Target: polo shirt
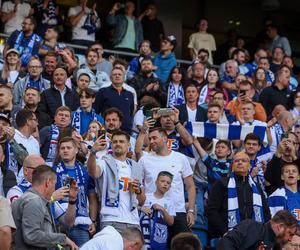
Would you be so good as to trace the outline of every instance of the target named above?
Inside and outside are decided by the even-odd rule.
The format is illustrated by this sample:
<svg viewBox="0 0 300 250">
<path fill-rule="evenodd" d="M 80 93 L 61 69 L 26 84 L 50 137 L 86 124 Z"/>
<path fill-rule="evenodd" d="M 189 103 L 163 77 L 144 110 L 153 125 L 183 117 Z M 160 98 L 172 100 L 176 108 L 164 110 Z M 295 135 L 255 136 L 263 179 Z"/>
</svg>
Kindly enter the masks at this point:
<svg viewBox="0 0 300 250">
<path fill-rule="evenodd" d="M 117 108 L 121 111 L 122 111 L 124 117 L 122 123 L 121 129 L 127 132 L 130 132 L 132 127 L 133 120 L 134 102 L 134 98 L 133 94 L 129 91 L 123 88 L 120 92 L 111 85 L 111 86 L 104 88 L 100 89 L 97 93 L 96 98 L 94 105 L 94 108 L 97 114 L 101 113 L 103 115 L 104 112 L 109 108 L 113 107 Z"/>
<path fill-rule="evenodd" d="M 14 138 L 18 144 L 22 144 L 26 149 L 29 155 L 40 155 L 40 148 L 39 143 L 31 134 L 29 138 L 28 138 L 22 134 L 19 130 L 15 130 L 15 133 Z"/>
<path fill-rule="evenodd" d="M 276 85 L 271 85 L 273 86 L 266 87 L 261 93 L 259 98 L 259 102 L 262 103 L 263 107 L 264 107 L 268 117 L 269 116 L 270 116 L 273 110 L 276 105 L 280 104 L 286 107 L 287 108 L 289 97 L 291 92 L 290 91 L 288 88 L 285 88 L 280 90 Z"/>
</svg>

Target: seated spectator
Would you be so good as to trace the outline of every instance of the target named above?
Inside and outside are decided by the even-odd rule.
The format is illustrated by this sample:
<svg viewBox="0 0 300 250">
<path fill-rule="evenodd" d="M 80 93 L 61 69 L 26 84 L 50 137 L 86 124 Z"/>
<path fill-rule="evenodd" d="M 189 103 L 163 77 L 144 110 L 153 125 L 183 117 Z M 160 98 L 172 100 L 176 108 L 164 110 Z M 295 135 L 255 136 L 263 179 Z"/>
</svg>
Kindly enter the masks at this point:
<svg viewBox="0 0 300 250">
<path fill-rule="evenodd" d="M 219 123 L 224 124 L 230 124 L 237 119 L 233 116 L 230 114 L 230 110 L 227 109 L 225 104 L 226 100 L 225 101 L 224 91 L 220 90 L 216 90 L 212 92 L 212 97 L 211 101 L 219 104 L 221 108 L 221 116 L 219 120 Z"/>
<path fill-rule="evenodd" d="M 246 49 L 245 48 L 246 41 L 245 37 L 241 36 L 238 36 L 236 39 L 236 47 L 239 49 L 243 50 L 245 54 L 245 63 L 247 63 L 250 59 L 250 55 L 248 50 Z"/>
<path fill-rule="evenodd" d="M 146 40 L 143 40 L 139 46 L 139 55 L 138 57 L 134 57 L 130 62 L 128 68 L 128 74 L 130 75 L 129 80 L 140 72 L 141 65 L 140 65 L 142 60 L 146 57 L 150 57 L 151 59 L 151 54 L 152 52 L 150 46 L 150 41 Z"/>
<path fill-rule="evenodd" d="M 244 50 L 242 49 L 237 48 L 235 51 L 233 51 L 232 55 L 233 59 L 237 61 L 238 65 L 239 73 L 245 75 L 248 73 L 248 69 L 245 65 L 246 61 L 246 55 Z"/>
<path fill-rule="evenodd" d="M 282 65 L 285 65 L 290 68 L 291 72 L 290 83 L 289 87 L 291 91 L 295 91 L 298 85 L 299 78 L 298 77 L 293 71 L 294 66 L 294 62 L 292 58 L 292 57 L 285 55 L 282 62 Z"/>
<path fill-rule="evenodd" d="M 23 78 L 19 80 L 16 83 L 13 90 L 13 103 L 15 107 L 24 107 L 24 103 L 22 97 L 24 93 L 27 88 L 34 88 L 41 92 L 51 87 L 50 81 L 47 80 L 42 77 L 42 72 L 43 68 L 41 63 L 39 59 L 34 57 L 29 60 L 27 68 L 28 68 L 28 74 Z"/>
<path fill-rule="evenodd" d="M 227 60 L 225 66 L 225 71 L 224 75 L 220 80 L 222 84 L 222 87 L 228 90 L 228 91 L 232 91 L 237 90 L 237 86 L 234 84 L 236 76 L 237 76 L 238 72 L 238 65 L 236 61 L 234 60 Z"/>
<path fill-rule="evenodd" d="M 177 105 L 180 105 L 185 104 L 184 86 L 184 72 L 182 68 L 178 66 L 175 66 L 171 71 L 166 89 L 167 89 L 167 103 L 166 107 L 173 107 Z"/>
<path fill-rule="evenodd" d="M 159 249 L 167 249 L 168 231 L 168 226 L 172 226 L 174 222 L 174 216 L 176 216 L 175 209 L 174 205 L 172 200 L 168 199 L 165 195 L 170 189 L 173 178 L 172 174 L 166 171 L 161 171 L 158 175 L 156 181 L 155 180 L 156 190 L 152 193 L 147 193 L 145 203 L 140 209 L 142 213 L 140 220 L 141 229 L 144 234 L 144 239 L 146 239 L 144 247 L 159 247 Z M 151 230 L 152 226 L 156 229 Z M 149 233 L 147 232 L 149 229 Z"/>
<path fill-rule="evenodd" d="M 283 187 L 283 182 L 281 178 L 281 169 L 284 164 L 291 163 L 295 162 L 299 166 L 299 159 L 297 159 L 297 153 L 299 148 L 297 135 L 292 132 L 288 132 L 284 137 L 282 137 L 278 146 L 277 150 L 270 161 L 268 162 L 267 167 L 265 174 L 265 180 L 269 183 L 266 188 L 267 193 L 270 194 L 278 188 Z"/>
<path fill-rule="evenodd" d="M 45 127 L 40 130 L 40 149 L 42 157 L 45 159 L 47 165 L 52 166 L 52 164 L 55 158 L 58 140 L 58 138 L 61 132 L 66 128 L 70 126 L 71 120 L 71 112 L 72 112 L 69 108 L 65 106 L 61 106 L 56 110 L 54 118 L 54 122 L 55 123 L 50 126 Z"/>
<path fill-rule="evenodd" d="M 279 47 L 275 47 L 272 51 L 272 60 L 270 64 L 270 69 L 275 75 L 279 69 L 281 65 L 285 54 L 283 48 Z"/>
<path fill-rule="evenodd" d="M 77 58 L 76 60 L 75 51 L 70 47 L 66 47 L 57 51 L 60 57 L 62 64 L 66 65 L 67 69 L 68 76 L 71 76 L 73 73 L 78 67 Z M 71 86 L 68 87 L 71 88 Z"/>
<path fill-rule="evenodd" d="M 120 10 L 121 4 L 118 2 L 114 4 L 111 10 L 106 18 L 106 22 L 110 25 L 114 27 L 115 29 L 113 40 L 113 44 L 115 49 L 123 50 L 131 52 L 134 52 L 138 50 L 138 45 L 142 42 L 143 38 L 143 31 L 141 23 L 139 19 L 135 18 L 134 14 L 135 6 L 134 2 L 130 1 L 126 1 L 125 5 L 124 14 L 116 14 L 116 12 Z"/>
<path fill-rule="evenodd" d="M 292 93 L 291 92 L 290 99 L 289 112 L 292 114 L 295 122 L 295 124 L 300 124 L 300 91 L 298 88 L 298 90 Z"/>
<path fill-rule="evenodd" d="M 163 84 L 166 84 L 168 76 L 169 76 L 172 68 L 176 66 L 177 62 L 176 61 L 176 57 L 174 52 L 177 42 L 176 43 L 176 38 L 174 35 L 170 35 L 165 37 L 161 40 L 160 51 L 156 56 L 154 60 L 154 64 L 157 68 L 155 72 L 156 73 L 158 78 L 162 81 Z"/>
<path fill-rule="evenodd" d="M 88 46 L 92 44 L 95 40 L 95 35 L 100 27 L 100 20 L 96 11 L 97 5 L 95 1 L 91 10 L 87 5 L 87 0 L 78 0 L 78 5 L 70 8 L 68 12 L 68 20 L 72 27 L 72 43 L 79 45 Z"/>
<path fill-rule="evenodd" d="M 267 52 L 263 49 L 257 49 L 257 50 L 254 55 L 254 62 L 253 60 L 250 64 L 249 62 L 245 65 L 248 69 L 247 76 L 249 77 L 253 77 L 254 73 L 257 69 L 259 66 L 258 67 L 259 62 L 259 59 L 263 57 L 267 57 L 268 56 Z"/>
<path fill-rule="evenodd" d="M 144 39 L 146 39 L 150 41 L 150 46 L 152 51 L 156 53 L 159 51 L 160 47 L 160 43 L 163 36 L 165 35 L 163 23 L 157 17 L 157 7 L 155 4 L 151 3 L 146 6 L 145 11 L 141 14 L 139 18 L 141 19 L 142 27 L 143 27 Z"/>
<path fill-rule="evenodd" d="M 38 24 L 37 27 L 37 33 L 43 37 L 45 33 L 49 27 L 53 27 L 58 25 L 58 18 L 59 8 L 57 5 L 55 0 L 37 0 L 34 5 L 34 13 Z"/>
<path fill-rule="evenodd" d="M 38 128 L 39 130 L 46 126 L 50 126 L 52 124 L 52 120 L 50 116 L 47 113 L 41 112 L 37 109 L 38 105 L 38 104 L 40 101 L 40 93 L 37 89 L 33 88 L 26 88 L 23 98 L 25 106 L 24 105 L 24 109 L 30 110 L 30 111 L 34 112 L 38 122 Z"/>
<path fill-rule="evenodd" d="M 246 102 L 253 102 L 254 106 L 255 110 L 254 119 L 261 121 L 266 122 L 267 118 L 267 116 L 264 108 L 260 103 L 252 101 L 255 91 L 254 92 L 253 86 L 251 82 L 247 80 L 240 82 L 238 89 L 238 97 L 232 100 L 228 103 L 227 107 L 230 111 L 231 115 L 235 116 L 237 120 L 241 120 L 241 105 Z"/>
<path fill-rule="evenodd" d="M 268 57 L 261 57 L 260 59 L 259 57 L 258 67 L 263 68 L 265 70 L 267 78 L 266 79 L 268 84 L 272 84 L 273 83 L 275 79 L 275 75 L 270 69 L 270 65 Z"/>
<path fill-rule="evenodd" d="M 218 180 L 216 182 L 212 188 L 208 198 L 208 205 L 207 212 L 209 231 L 215 236 L 219 237 L 224 235 L 229 230 L 233 228 L 243 220 L 250 219 L 263 223 L 269 221 L 270 217 L 269 208 L 267 204 L 266 199 L 260 187 L 256 184 L 248 173 L 250 165 L 250 160 L 247 154 L 240 152 L 233 157 L 232 171 L 231 175 Z"/>
<path fill-rule="evenodd" d="M 291 56 L 292 53 L 291 48 L 289 42 L 287 38 L 282 36 L 279 36 L 278 31 L 278 26 L 272 23 L 266 27 L 266 32 L 270 39 L 272 39 L 272 41 L 269 47 L 269 51 L 272 52 L 274 49 L 279 47 L 282 48 L 283 53 L 289 56 Z"/>
<path fill-rule="evenodd" d="M 221 88 L 219 80 L 219 75 L 217 69 L 211 68 L 207 71 L 206 84 L 201 87 L 198 104 L 201 105 L 209 103 L 209 102 L 211 98 L 211 94 L 212 90 Z M 226 102 L 225 107 L 228 103 L 229 99 L 226 89 L 223 89 L 223 92 L 226 99 Z"/>
<path fill-rule="evenodd" d="M 104 86 L 110 82 L 109 77 L 105 72 L 98 70 L 97 65 L 99 57 L 98 56 L 98 52 L 94 50 L 90 49 L 88 49 L 85 54 L 86 62 L 86 64 L 82 65 L 81 66 L 82 72 L 84 72 L 90 76 L 90 82 L 89 86 L 93 91 L 97 91 Z"/>
<path fill-rule="evenodd" d="M 11 249 L 12 235 L 13 231 L 17 228 L 16 227 L 12 214 L 11 208 L 9 202 L 2 196 L 0 196 L 0 221 L 0 232 L 1 248 L 5 250 L 7 249 Z"/>
<path fill-rule="evenodd" d="M 48 203 L 50 202 L 51 196 L 55 189 L 56 177 L 56 173 L 48 165 L 40 165 L 34 170 L 32 178 L 32 187 L 21 197 L 16 201 L 12 203 L 12 212 L 17 228 L 14 239 L 13 248 L 20 249 L 25 249 L 29 247 L 34 248 L 39 248 L 44 247 L 48 248 L 55 247 L 58 245 L 69 246 L 74 249 L 79 249 L 65 234 L 60 233 L 56 233 L 54 221 L 50 211 Z"/>
<path fill-rule="evenodd" d="M 82 135 L 87 132 L 90 122 L 95 121 L 97 121 L 103 124 L 104 122 L 103 118 L 99 115 L 97 115 L 92 107 L 92 106 L 95 101 L 96 93 L 92 90 L 88 88 L 87 89 L 81 90 L 79 93 L 80 102 L 80 106 L 77 110 L 72 113 L 72 119 L 71 126 L 76 129 L 77 132 L 81 135 Z"/>
<path fill-rule="evenodd" d="M 225 69 L 226 63 L 228 61 L 222 61 L 222 63 L 220 63 L 219 72 L 220 78 L 223 78 L 225 73 Z M 228 50 L 228 59 L 232 59 L 233 57 L 232 55 L 235 50 L 238 48 L 236 47 L 232 46 L 234 47 L 230 47 Z"/>
<path fill-rule="evenodd" d="M 46 90 L 41 93 L 41 100 L 38 107 L 39 111 L 48 113 L 52 119 L 54 117 L 55 113 L 58 107 L 63 106 L 68 106 L 72 111 L 76 110 L 79 106 L 79 98 L 77 93 L 66 86 L 67 75 L 67 71 L 62 66 L 58 66 L 53 74 L 53 83 L 54 85 L 50 88 Z"/>
<path fill-rule="evenodd" d="M 253 86 L 257 95 L 259 95 L 262 91 L 262 90 L 270 85 L 267 81 L 267 74 L 265 70 L 263 68 L 259 67 L 254 71 L 253 76 Z"/>
<path fill-rule="evenodd" d="M 198 104 L 199 93 L 197 88 L 196 85 L 192 84 L 188 84 L 185 88 L 185 97 L 186 103 L 175 107 L 179 110 L 179 121 L 183 124 L 188 121 L 206 121 L 207 116 L 206 115 L 206 111 L 199 105 Z"/>
<path fill-rule="evenodd" d="M 205 73 L 205 77 L 207 77 L 207 73 L 208 69 L 209 68 L 213 65 L 209 62 L 209 59 L 210 55 L 208 50 L 201 48 L 198 52 L 198 56 L 196 60 L 197 60 L 205 65 L 206 70 Z"/>
<path fill-rule="evenodd" d="M 104 58 L 103 57 L 104 50 L 103 46 L 100 42 L 96 41 L 97 42 L 92 43 L 90 47 L 93 50 L 97 51 L 98 55 L 97 69 L 100 71 L 104 72 L 109 76 L 110 76 L 112 69 L 112 63 L 108 60 Z"/>
<path fill-rule="evenodd" d="M 25 2 L 18 0 L 12 0 L 8 1 L 4 1 L 2 6 L 1 13 L 1 20 L 4 24 L 4 33 L 8 35 L 10 35 L 16 30 L 21 30 L 22 28 L 24 18 L 25 18 L 32 15 L 33 14 L 33 10 L 29 4 Z"/>
<path fill-rule="evenodd" d="M 285 67 L 285 69 L 279 69 L 276 75 L 275 83 L 271 86 L 265 88 L 261 93 L 259 97 L 259 100 L 265 109 L 267 116 L 270 116 L 273 110 L 276 105 L 280 104 L 286 107 L 287 109 L 288 100 L 290 93 L 289 87 L 290 71 L 288 71 L 284 70 L 290 68 Z"/>
<path fill-rule="evenodd" d="M 133 94 L 129 91 L 123 88 L 124 80 L 124 73 L 122 69 L 113 68 L 111 76 L 111 82 L 112 82 L 111 86 L 103 88 L 98 91 L 96 95 L 96 100 L 94 104 L 95 112 L 98 114 L 104 114 L 107 109 L 111 107 L 115 107 L 122 111 L 124 118 L 122 125 L 122 129 L 130 133 L 132 127 L 132 123 L 134 112 L 134 98 Z"/>
<path fill-rule="evenodd" d="M 27 17 L 23 20 L 22 25 L 22 30 L 17 30 L 13 31 L 13 32 L 8 39 L 4 49 L 4 54 L 11 48 L 17 49 L 19 52 L 21 60 L 21 63 L 22 67 L 26 67 L 31 57 L 34 56 L 38 55 L 38 50 L 41 42 L 41 38 L 36 34 L 35 35 L 34 30 L 36 26 L 36 22 L 34 18 L 32 17 Z"/>
<path fill-rule="evenodd" d="M 89 88 L 90 80 L 91 76 L 87 73 L 85 69 L 80 69 L 77 71 L 76 80 L 76 91 L 79 95 L 79 92 L 85 90 L 85 89 Z"/>
<path fill-rule="evenodd" d="M 295 235 L 291 238 L 292 239 L 284 244 L 282 249 L 285 250 L 294 250 L 300 247 L 300 240 L 299 231 L 297 231 Z"/>
<path fill-rule="evenodd" d="M 3 68 L 1 72 L 0 79 L 0 84 L 6 84 L 10 87 L 13 88 L 17 81 L 24 77 L 26 74 L 22 71 L 21 70 L 21 63 L 19 54 L 18 50 L 14 49 L 9 49 L 8 51 L 7 49 L 4 59 L 4 63 Z"/>
<path fill-rule="evenodd" d="M 300 221 L 298 213 L 300 207 L 299 202 L 300 204 L 300 198 L 298 186 L 298 182 L 300 178 L 299 173 L 299 167 L 294 163 L 285 163 L 281 168 L 281 178 L 284 183 L 283 187 L 279 188 L 275 191 L 269 196 L 268 201 L 272 218 L 278 211 L 283 210 L 288 210 L 293 215 L 294 215 L 298 222 L 298 226 L 299 228 Z"/>
<path fill-rule="evenodd" d="M 204 64 L 197 61 L 196 61 L 192 64 L 191 69 L 191 76 L 188 82 L 190 82 L 194 83 L 197 87 L 199 91 L 205 84 L 205 66 Z"/>
<path fill-rule="evenodd" d="M 180 233 L 174 237 L 171 242 L 171 250 L 179 250 L 183 249 L 198 250 L 202 250 L 201 244 L 198 237 L 191 233 Z"/>
<path fill-rule="evenodd" d="M 189 38 L 189 43 L 187 47 L 189 48 L 190 52 L 190 57 L 194 60 L 197 58 L 199 49 L 204 49 L 208 50 L 209 54 L 210 55 L 208 60 L 210 64 L 214 64 L 213 63 L 212 51 L 216 51 L 216 45 L 214 37 L 212 34 L 207 33 L 208 25 L 208 21 L 203 18 L 199 21 L 198 26 L 198 32 L 191 34 Z"/>
<path fill-rule="evenodd" d="M 58 31 L 56 27 L 54 25 L 53 27 L 49 27 L 45 30 L 44 35 L 42 35 L 44 39 L 41 43 L 40 45 L 39 52 L 40 57 L 43 58 L 48 52 L 53 51 L 57 53 L 59 53 L 59 50 L 63 49 L 65 46 L 64 44 L 58 43 Z M 50 3 L 53 1 L 49 2 Z"/>
<path fill-rule="evenodd" d="M 44 58 L 43 66 L 44 64 L 42 75 L 43 78 L 51 82 L 53 78 L 53 73 L 55 70 L 58 64 L 58 56 L 55 52 L 51 51 L 48 51 Z"/>
</svg>

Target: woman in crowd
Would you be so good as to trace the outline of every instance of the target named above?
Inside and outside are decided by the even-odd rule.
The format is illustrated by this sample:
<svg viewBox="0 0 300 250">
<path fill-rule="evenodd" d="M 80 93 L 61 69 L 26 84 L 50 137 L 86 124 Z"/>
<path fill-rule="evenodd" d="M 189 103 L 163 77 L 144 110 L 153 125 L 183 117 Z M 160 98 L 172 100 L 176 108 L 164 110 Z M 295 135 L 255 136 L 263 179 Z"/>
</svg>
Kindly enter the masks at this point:
<svg viewBox="0 0 300 250">
<path fill-rule="evenodd" d="M 259 67 L 260 68 L 257 68 L 253 75 L 253 85 L 257 94 L 260 94 L 263 89 L 268 86 L 267 80 L 267 76 L 265 70 L 263 68 Z"/>
<path fill-rule="evenodd" d="M 300 90 L 296 90 L 298 91 L 293 92 L 290 97 L 290 110 L 289 110 L 292 114 L 294 118 L 295 122 L 295 124 L 299 125 L 300 123 L 300 94 Z"/>
<path fill-rule="evenodd" d="M 180 105 L 185 103 L 184 90 L 183 82 L 184 78 L 184 73 L 183 69 L 178 66 L 175 66 L 171 71 L 169 78 L 169 83 L 167 87 L 167 107 L 173 107 L 177 105 Z"/>
</svg>

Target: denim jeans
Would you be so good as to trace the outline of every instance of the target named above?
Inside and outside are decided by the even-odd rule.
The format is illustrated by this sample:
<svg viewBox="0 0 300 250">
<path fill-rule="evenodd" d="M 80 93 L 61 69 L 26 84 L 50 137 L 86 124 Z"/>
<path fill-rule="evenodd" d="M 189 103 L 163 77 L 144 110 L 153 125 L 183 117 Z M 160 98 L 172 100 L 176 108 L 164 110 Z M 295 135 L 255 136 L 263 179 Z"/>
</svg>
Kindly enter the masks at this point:
<svg viewBox="0 0 300 250">
<path fill-rule="evenodd" d="M 80 227 L 76 226 L 72 228 L 69 231 L 68 237 L 73 241 L 74 241 L 75 244 L 80 247 L 81 246 L 89 240 L 90 240 L 90 236 L 88 231 Z"/>
<path fill-rule="evenodd" d="M 205 216 L 204 203 L 204 195 L 207 190 L 207 184 L 205 183 L 199 182 L 194 179 L 195 184 L 196 188 L 196 209 L 197 215 L 195 223 L 193 227 L 192 228 L 193 233 L 197 235 L 201 242 L 203 249 L 207 244 L 207 229 L 208 225 L 207 224 L 207 217 Z"/>
</svg>

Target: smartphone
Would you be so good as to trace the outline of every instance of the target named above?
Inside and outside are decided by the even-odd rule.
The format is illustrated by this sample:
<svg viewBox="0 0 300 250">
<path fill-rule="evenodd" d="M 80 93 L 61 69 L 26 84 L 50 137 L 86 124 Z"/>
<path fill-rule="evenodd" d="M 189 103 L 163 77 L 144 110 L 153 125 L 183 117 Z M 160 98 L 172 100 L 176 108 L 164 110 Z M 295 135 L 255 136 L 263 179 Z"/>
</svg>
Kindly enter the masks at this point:
<svg viewBox="0 0 300 250">
<path fill-rule="evenodd" d="M 157 114 L 163 116 L 167 116 L 173 114 L 173 112 L 172 108 L 162 108 L 158 110 Z"/>
<path fill-rule="evenodd" d="M 240 90 L 240 96 L 242 96 L 246 95 L 246 90 Z"/>
<path fill-rule="evenodd" d="M 103 128 L 99 130 L 98 133 L 98 137 L 102 137 L 104 140 L 106 136 L 106 130 Z"/>
<path fill-rule="evenodd" d="M 153 118 L 153 111 L 151 110 L 146 110 L 145 113 L 146 118 Z"/>
<path fill-rule="evenodd" d="M 70 188 L 72 183 L 74 180 L 74 178 L 67 176 L 65 180 L 64 186 L 67 186 L 65 187 Z"/>
</svg>

